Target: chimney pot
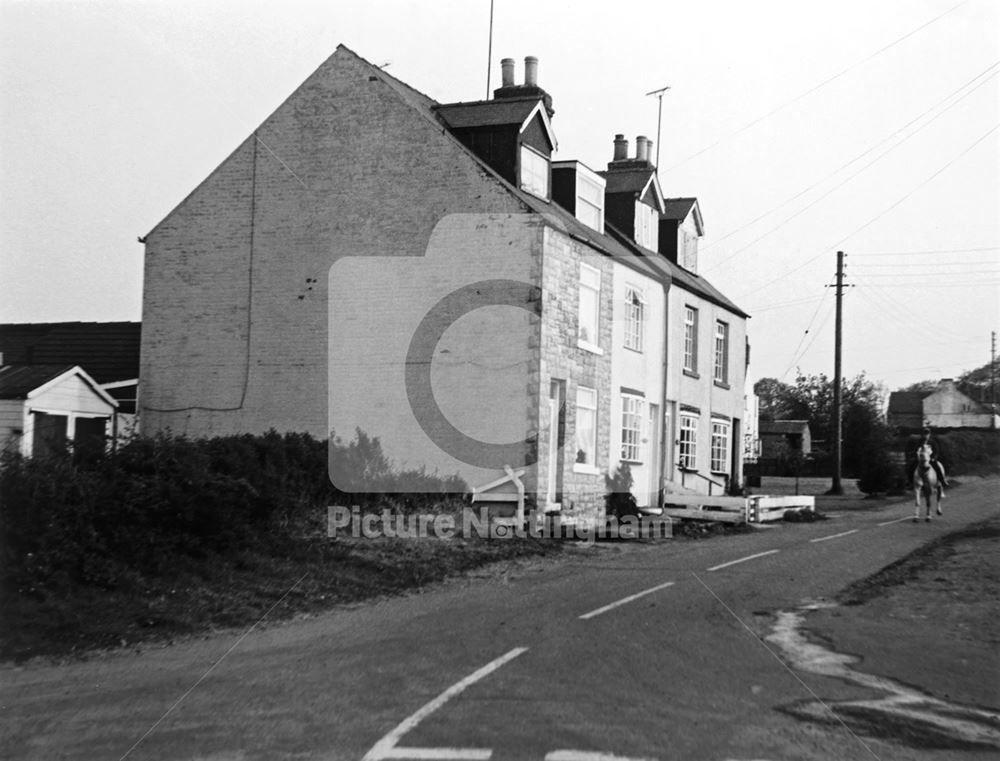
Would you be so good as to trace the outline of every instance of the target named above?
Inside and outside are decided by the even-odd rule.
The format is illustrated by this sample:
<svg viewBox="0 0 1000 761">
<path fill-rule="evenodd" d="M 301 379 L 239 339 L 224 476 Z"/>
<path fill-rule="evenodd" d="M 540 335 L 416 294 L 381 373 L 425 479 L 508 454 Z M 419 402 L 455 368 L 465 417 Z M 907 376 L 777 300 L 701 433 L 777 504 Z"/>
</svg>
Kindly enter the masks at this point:
<svg viewBox="0 0 1000 761">
<path fill-rule="evenodd" d="M 623 134 L 615 134 L 613 160 L 617 161 L 622 160 L 626 160 L 628 157 L 628 141 Z"/>
<path fill-rule="evenodd" d="M 648 161 L 647 144 L 647 138 L 641 135 L 636 137 L 636 160 L 641 161 Z"/>
<path fill-rule="evenodd" d="M 525 74 L 525 79 L 524 84 L 528 86 L 537 86 L 537 73 L 538 61 L 537 57 L 532 56 L 528 56 L 524 58 Z"/>
<path fill-rule="evenodd" d="M 502 82 L 502 87 L 507 87 L 514 86 L 514 71 L 515 61 L 511 58 L 505 58 L 501 60 Z"/>
</svg>

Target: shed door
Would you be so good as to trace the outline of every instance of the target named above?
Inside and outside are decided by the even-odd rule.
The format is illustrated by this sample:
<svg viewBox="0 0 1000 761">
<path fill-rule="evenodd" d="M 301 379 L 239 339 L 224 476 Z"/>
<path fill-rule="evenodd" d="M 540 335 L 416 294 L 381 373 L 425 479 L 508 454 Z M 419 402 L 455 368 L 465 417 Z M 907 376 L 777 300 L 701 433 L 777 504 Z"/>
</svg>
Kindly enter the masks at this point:
<svg viewBox="0 0 1000 761">
<path fill-rule="evenodd" d="M 57 415 L 40 412 L 34 412 L 34 421 L 31 452 L 32 456 L 44 456 L 64 451 L 68 433 L 67 429 L 68 417 L 64 415 Z"/>
</svg>

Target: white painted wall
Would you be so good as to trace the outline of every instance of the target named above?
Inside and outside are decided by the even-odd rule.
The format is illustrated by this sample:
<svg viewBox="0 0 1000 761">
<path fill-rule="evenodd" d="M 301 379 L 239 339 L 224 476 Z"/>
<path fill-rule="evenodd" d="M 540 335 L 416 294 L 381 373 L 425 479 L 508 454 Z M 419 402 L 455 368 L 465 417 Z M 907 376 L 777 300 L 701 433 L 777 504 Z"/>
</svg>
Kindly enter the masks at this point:
<svg viewBox="0 0 1000 761">
<path fill-rule="evenodd" d="M 657 453 L 662 451 L 662 443 L 658 439 L 662 438 L 663 413 L 662 409 L 665 337 L 665 318 L 666 300 L 663 286 L 659 282 L 615 261 L 613 268 L 612 346 L 611 381 L 611 427 L 609 461 L 611 473 L 618 469 L 621 459 L 623 408 L 622 387 L 639 391 L 644 401 L 642 413 L 643 422 L 640 457 L 642 462 L 629 462 L 633 478 L 633 492 L 640 507 L 655 503 L 659 486 L 660 468 Z M 629 286 L 639 288 L 645 301 L 642 352 L 625 347 L 626 297 Z M 657 419 L 655 423 L 650 419 L 651 405 L 656 405 Z"/>
<path fill-rule="evenodd" d="M 741 317 L 695 294 L 681 288 L 675 284 L 670 287 L 668 298 L 669 318 L 667 396 L 671 403 L 669 410 L 673 444 L 670 453 L 670 465 L 666 478 L 702 493 L 708 493 L 709 484 L 704 478 L 682 474 L 677 465 L 680 417 L 685 406 L 697 409 L 697 470 L 704 476 L 721 483 L 727 475 L 733 477 L 730 454 L 725 472 L 711 473 L 710 454 L 713 414 L 718 419 L 740 420 L 742 428 L 744 409 L 746 321 Z M 727 388 L 713 382 L 714 341 L 715 322 L 721 319 L 729 324 L 729 379 Z M 698 309 L 697 377 L 683 372 L 684 350 L 684 319 L 686 305 Z M 731 426 L 729 443 L 730 453 L 734 445 L 734 432 Z M 712 494 L 720 493 L 719 487 L 712 486 Z M 742 442 L 736 445 L 742 453 Z"/>
<path fill-rule="evenodd" d="M 21 432 L 23 424 L 23 401 L 15 400 L 0 400 L 0 452 L 7 447 L 20 447 Z"/>
</svg>

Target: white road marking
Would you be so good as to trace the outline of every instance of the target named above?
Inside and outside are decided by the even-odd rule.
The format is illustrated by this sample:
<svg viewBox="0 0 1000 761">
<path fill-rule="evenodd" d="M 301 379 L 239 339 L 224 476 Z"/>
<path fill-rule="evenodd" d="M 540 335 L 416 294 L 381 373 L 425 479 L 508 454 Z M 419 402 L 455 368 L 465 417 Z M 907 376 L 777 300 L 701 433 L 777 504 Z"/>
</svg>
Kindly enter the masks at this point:
<svg viewBox="0 0 1000 761">
<path fill-rule="evenodd" d="M 608 753 L 588 751 L 572 750 L 556 750 L 545 755 L 545 761 L 655 761 L 655 759 L 646 758 L 626 757 Z"/>
<path fill-rule="evenodd" d="M 761 557 L 777 553 L 780 551 L 776 549 L 755 554 L 714 566 L 708 569 L 709 572 L 714 571 Z"/>
<path fill-rule="evenodd" d="M 528 647 L 519 647 L 492 661 L 450 687 L 404 720 L 395 728 L 378 741 L 363 758 L 362 761 L 380 761 L 384 759 L 399 758 L 472 759 L 479 761 L 489 759 L 492 753 L 492 749 L 470 749 L 448 748 L 433 749 L 409 748 L 397 748 L 396 744 L 405 734 L 413 729 L 424 719 L 471 685 L 480 680 L 510 661 L 527 651 Z M 434 752 L 439 755 L 412 755 L 414 753 L 429 753 Z M 444 755 L 446 754 L 465 754 L 463 755 Z M 396 755 L 406 753 L 411 755 Z"/>
<path fill-rule="evenodd" d="M 908 520 L 912 517 L 910 516 L 904 516 L 904 517 L 884 522 L 876 524 L 880 526 L 892 525 L 891 524 Z"/>
<path fill-rule="evenodd" d="M 623 598 L 617 601 L 587 613 L 579 616 L 579 619 L 586 620 L 594 617 L 615 608 L 662 589 L 672 586 L 675 582 L 671 581 Z"/>
<path fill-rule="evenodd" d="M 810 540 L 810 543 L 815 543 L 829 540 L 849 535 L 857 532 L 858 528 L 853 530 L 847 531 L 836 534 L 818 538 Z"/>
<path fill-rule="evenodd" d="M 396 746 L 388 750 L 381 758 L 386 759 L 408 759 L 416 761 L 489 761 L 492 754 L 492 749 L 458 748 L 425 748 Z"/>
</svg>

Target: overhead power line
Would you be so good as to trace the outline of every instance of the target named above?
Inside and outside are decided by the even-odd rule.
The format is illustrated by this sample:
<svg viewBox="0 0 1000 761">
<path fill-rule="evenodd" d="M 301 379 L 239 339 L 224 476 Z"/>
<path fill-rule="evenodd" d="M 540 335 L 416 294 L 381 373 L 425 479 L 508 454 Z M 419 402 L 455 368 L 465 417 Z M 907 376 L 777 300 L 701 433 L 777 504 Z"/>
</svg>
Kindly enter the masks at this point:
<svg viewBox="0 0 1000 761">
<path fill-rule="evenodd" d="M 667 168 L 665 171 L 670 171 L 680 166 L 710 150 L 726 140 L 738 135 L 802 99 L 808 96 L 892 48 L 953 12 L 970 0 L 963 0 L 944 12 L 903 35 L 887 45 L 879 49 L 798 95 L 782 103 L 773 109 L 749 122 L 733 132 L 724 136 Z"/>
<path fill-rule="evenodd" d="M 740 253 L 752 247 L 822 201 L 941 117 L 998 74 L 995 70 L 981 82 L 960 96 L 931 118 L 877 155 L 873 159 L 764 233 L 745 245 L 722 258 L 707 265 L 706 269 L 711 270 L 720 266 Z M 977 79 L 1000 66 L 999 60 L 985 70 L 929 109 L 865 151 L 782 203 L 704 247 L 706 250 L 739 232 L 747 228 L 810 191 L 862 158 L 934 110 Z"/>
<path fill-rule="evenodd" d="M 915 186 L 903 196 L 847 235 L 797 266 L 784 272 L 780 275 L 751 290 L 741 293 L 738 298 L 742 299 L 749 295 L 769 286 L 803 269 L 807 266 L 870 226 L 907 200 L 921 188 L 936 178 L 993 134 L 1000 126 L 1000 122 L 992 127 L 933 173 Z"/>
</svg>

